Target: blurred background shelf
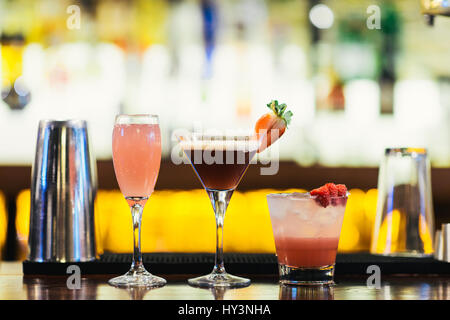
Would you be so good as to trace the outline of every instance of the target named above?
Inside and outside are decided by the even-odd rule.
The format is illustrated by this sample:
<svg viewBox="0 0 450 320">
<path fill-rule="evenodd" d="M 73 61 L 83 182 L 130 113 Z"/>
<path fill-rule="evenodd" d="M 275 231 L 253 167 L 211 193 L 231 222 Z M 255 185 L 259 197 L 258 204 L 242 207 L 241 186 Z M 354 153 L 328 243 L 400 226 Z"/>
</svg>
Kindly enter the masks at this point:
<svg viewBox="0 0 450 320">
<path fill-rule="evenodd" d="M 1 1 L 1 67 L 0 136 L 15 139 L 2 139 L 0 146 L 0 165 L 31 164 L 38 121 L 43 118 L 82 118 L 88 120 L 94 152 L 101 161 L 111 159 L 111 129 L 114 117 L 117 113 L 156 113 L 160 116 L 164 156 L 169 159 L 173 146 L 172 135 L 175 129 L 197 127 L 222 129 L 251 128 L 267 102 L 274 98 L 286 103 L 295 114 L 290 129 L 279 146 L 280 159 L 287 161 L 295 161 L 303 166 L 318 165 L 334 167 L 377 167 L 385 147 L 415 146 L 428 148 L 433 167 L 450 167 L 450 68 L 448 63 L 450 18 L 437 17 L 433 28 L 425 24 L 419 0 L 346 1 L 292 0 L 239 0 L 227 2 L 212 0 L 92 0 L 79 2 L 76 6 L 69 0 Z M 368 28 L 369 21 L 379 22 L 378 27 Z M 372 20 L 377 9 L 379 21 Z M 263 157 L 270 158 L 278 155 L 267 153 Z M 77 25 L 77 11 L 81 20 Z"/>
</svg>

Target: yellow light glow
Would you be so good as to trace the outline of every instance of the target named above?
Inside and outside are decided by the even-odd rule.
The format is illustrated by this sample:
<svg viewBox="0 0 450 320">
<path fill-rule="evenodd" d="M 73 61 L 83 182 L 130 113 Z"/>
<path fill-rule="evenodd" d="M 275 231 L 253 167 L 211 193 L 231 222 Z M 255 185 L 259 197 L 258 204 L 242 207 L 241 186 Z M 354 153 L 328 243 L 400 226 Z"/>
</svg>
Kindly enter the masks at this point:
<svg viewBox="0 0 450 320">
<path fill-rule="evenodd" d="M 379 232 L 378 240 L 376 244 L 376 253 L 382 254 L 386 254 L 394 252 L 400 252 L 405 250 L 406 245 L 405 232 L 404 233 L 405 225 L 405 217 L 399 210 L 395 209 L 391 212 L 387 213 L 387 214 L 382 223 Z"/>
<path fill-rule="evenodd" d="M 30 190 L 24 190 L 19 193 L 16 202 L 16 221 L 15 221 L 17 236 L 19 241 L 26 243 L 28 239 L 29 228 L 30 210 Z"/>
<path fill-rule="evenodd" d="M 154 192 L 144 209 L 142 224 L 142 252 L 215 252 L 215 219 L 212 207 L 206 192 L 201 189 L 184 191 L 180 190 L 166 190 Z M 225 218 L 224 241 L 224 250 L 228 252 L 275 253 L 275 248 L 270 218 L 266 197 L 269 193 L 292 192 L 306 192 L 301 189 L 275 190 L 269 189 L 242 192 L 236 191 L 230 204 Z M 99 190 L 95 204 L 95 214 L 97 249 L 99 255 L 105 251 L 121 253 L 132 252 L 132 223 L 130 210 L 120 191 Z M 339 244 L 339 252 L 368 251 L 376 208 L 376 189 L 370 190 L 366 193 L 358 189 L 352 189 L 348 201 Z M 23 190 L 17 198 L 17 207 L 16 228 L 21 244 L 26 245 L 29 226 L 30 190 Z"/>
<path fill-rule="evenodd" d="M 422 154 L 426 154 L 426 149 L 424 148 L 413 148 L 409 147 L 411 148 L 407 148 L 407 152 L 412 153 Z"/>
<path fill-rule="evenodd" d="M 430 254 L 434 252 L 433 247 L 433 242 L 429 227 L 423 214 L 421 213 L 419 217 L 419 235 L 424 244 L 424 253 L 426 254 Z"/>
<path fill-rule="evenodd" d="M 361 248 L 361 239 L 362 237 L 361 232 L 363 228 L 364 207 L 363 206 L 365 194 L 363 190 L 357 189 L 349 190 L 350 195 L 348 199 L 342 228 L 340 238 L 338 250 L 341 252 L 347 252 L 364 249 L 365 248 Z"/>
<path fill-rule="evenodd" d="M 6 240 L 7 226 L 7 222 L 8 222 L 6 206 L 4 194 L 0 192 L 0 258 L 1 256 L 2 250 Z"/>
<path fill-rule="evenodd" d="M 357 227 L 351 222 L 347 222 L 343 224 L 339 241 L 338 251 L 341 252 L 350 252 L 357 248 L 360 238 L 360 234 Z"/>
<path fill-rule="evenodd" d="M 3 45 L 1 54 L 2 68 L 2 79 L 7 80 L 12 84 L 22 73 L 22 56 L 24 47 L 20 45 Z"/>
<path fill-rule="evenodd" d="M 371 241 L 376 218 L 377 205 L 378 197 L 378 189 L 369 189 L 365 194 L 363 201 L 363 211 L 364 209 L 363 220 L 360 224 L 359 227 L 363 236 L 361 243 L 361 249 L 370 250 Z"/>
</svg>

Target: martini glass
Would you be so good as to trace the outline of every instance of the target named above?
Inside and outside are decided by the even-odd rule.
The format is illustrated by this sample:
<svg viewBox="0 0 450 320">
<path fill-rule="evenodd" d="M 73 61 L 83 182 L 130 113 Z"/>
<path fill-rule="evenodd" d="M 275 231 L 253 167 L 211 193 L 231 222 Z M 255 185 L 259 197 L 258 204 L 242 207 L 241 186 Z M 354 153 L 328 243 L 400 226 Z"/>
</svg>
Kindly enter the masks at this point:
<svg viewBox="0 0 450 320">
<path fill-rule="evenodd" d="M 161 139 L 158 116 L 141 114 L 143 115 L 117 115 L 113 132 L 113 163 L 116 176 L 120 189 L 129 205 L 131 210 L 133 225 L 133 236 L 134 242 L 133 261 L 130 270 L 124 275 L 109 280 L 109 284 L 118 287 L 138 288 L 147 287 L 158 287 L 166 284 L 166 280 L 151 274 L 145 269 L 142 259 L 141 246 L 141 224 L 143 209 L 154 188 L 159 173 L 161 158 Z"/>
<path fill-rule="evenodd" d="M 207 275 L 195 278 L 189 279 L 188 283 L 193 286 L 210 288 L 219 287 L 231 288 L 244 287 L 250 285 L 250 280 L 245 278 L 234 276 L 227 273 L 224 266 L 223 253 L 223 232 L 225 213 L 233 193 L 247 169 L 251 161 L 258 149 L 259 143 L 256 137 L 252 135 L 231 135 L 221 136 L 215 135 L 187 134 L 188 135 L 179 136 L 180 144 L 191 164 L 200 181 L 208 194 L 214 210 L 216 221 L 216 247 L 215 264 L 211 273 Z"/>
</svg>

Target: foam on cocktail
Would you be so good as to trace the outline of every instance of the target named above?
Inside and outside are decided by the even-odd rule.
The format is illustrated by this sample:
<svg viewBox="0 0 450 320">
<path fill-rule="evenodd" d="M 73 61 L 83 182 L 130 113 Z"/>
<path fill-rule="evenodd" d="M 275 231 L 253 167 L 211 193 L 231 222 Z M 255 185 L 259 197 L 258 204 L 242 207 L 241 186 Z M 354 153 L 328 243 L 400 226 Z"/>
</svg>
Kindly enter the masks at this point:
<svg viewBox="0 0 450 320">
<path fill-rule="evenodd" d="M 246 140 L 235 140 L 229 139 L 231 140 L 189 140 L 181 141 L 180 145 L 183 150 L 204 150 L 227 151 L 242 151 L 247 152 L 256 151 L 259 146 L 258 141 L 254 139 Z"/>
</svg>

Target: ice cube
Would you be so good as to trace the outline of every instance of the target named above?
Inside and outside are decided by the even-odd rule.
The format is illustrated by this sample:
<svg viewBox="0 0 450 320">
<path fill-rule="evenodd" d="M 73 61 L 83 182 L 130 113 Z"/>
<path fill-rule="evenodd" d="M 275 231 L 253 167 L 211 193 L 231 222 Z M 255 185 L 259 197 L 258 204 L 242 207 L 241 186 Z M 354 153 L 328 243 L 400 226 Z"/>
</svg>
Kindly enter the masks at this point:
<svg viewBox="0 0 450 320">
<path fill-rule="evenodd" d="M 276 194 L 278 195 L 268 195 L 267 198 L 269 210 L 271 217 L 282 218 L 285 216 L 287 211 L 289 207 L 289 202 L 284 195 L 280 194 Z"/>
<path fill-rule="evenodd" d="M 305 210 L 301 210 L 297 212 L 297 215 L 300 220 L 309 220 L 311 218 L 310 214 L 306 211 Z"/>
<path fill-rule="evenodd" d="M 334 220 L 331 215 L 325 212 L 321 212 L 321 214 L 318 214 L 317 220 L 319 224 L 323 225 L 322 226 L 331 224 L 335 221 Z"/>
</svg>

